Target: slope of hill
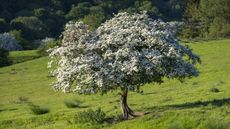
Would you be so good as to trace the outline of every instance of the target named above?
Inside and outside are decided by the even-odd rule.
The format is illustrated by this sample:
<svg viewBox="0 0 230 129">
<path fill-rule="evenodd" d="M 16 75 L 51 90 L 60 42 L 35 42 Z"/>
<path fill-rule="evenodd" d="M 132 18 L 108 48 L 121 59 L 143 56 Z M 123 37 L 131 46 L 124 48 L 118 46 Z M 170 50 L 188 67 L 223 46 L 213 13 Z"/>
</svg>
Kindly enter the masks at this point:
<svg viewBox="0 0 230 129">
<path fill-rule="evenodd" d="M 130 93 L 128 97 L 129 104 L 134 110 L 151 112 L 147 115 L 130 120 L 111 124 L 107 122 L 103 124 L 73 124 L 74 116 L 77 112 L 85 110 L 90 108 L 95 109 L 99 107 L 105 112 L 107 117 L 112 117 L 120 114 L 119 101 L 120 97 L 116 91 L 102 96 L 98 94 L 94 95 L 86 95 L 66 94 L 59 92 L 54 92 L 49 84 L 55 79 L 48 75 L 47 63 L 48 59 L 47 57 L 36 59 L 13 65 L 8 67 L 0 68 L 0 129 L 30 129 L 34 128 L 39 129 L 50 129 L 54 128 L 58 129 L 63 128 L 67 129 L 82 128 L 96 128 L 133 129 L 148 129 L 158 128 L 181 129 L 192 129 L 196 128 L 205 129 L 226 129 L 230 127 L 230 44 L 230 40 L 217 40 L 213 41 L 187 44 L 193 48 L 195 52 L 201 56 L 202 62 L 198 67 L 201 73 L 199 77 L 186 80 L 183 84 L 175 80 L 165 80 L 165 83 L 160 85 L 154 84 L 147 84 L 143 89 L 144 92 L 140 94 L 136 93 Z M 50 109 L 49 113 L 41 115 L 33 115 L 25 101 L 29 101 L 37 105 L 45 106 Z M 64 103 L 65 100 L 74 100 L 76 99 L 83 102 L 81 108 L 67 108 Z"/>
<path fill-rule="evenodd" d="M 13 64 L 25 62 L 26 61 L 35 59 L 41 57 L 41 56 L 38 52 L 37 50 L 28 50 L 26 51 L 14 51 L 10 52 L 9 58 L 12 62 Z"/>
</svg>

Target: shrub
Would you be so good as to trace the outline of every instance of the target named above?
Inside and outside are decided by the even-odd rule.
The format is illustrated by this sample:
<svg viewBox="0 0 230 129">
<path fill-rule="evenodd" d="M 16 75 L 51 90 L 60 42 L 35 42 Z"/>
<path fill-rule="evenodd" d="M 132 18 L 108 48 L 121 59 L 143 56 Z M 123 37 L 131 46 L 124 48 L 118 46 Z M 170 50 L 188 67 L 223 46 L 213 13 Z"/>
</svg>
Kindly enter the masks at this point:
<svg viewBox="0 0 230 129">
<path fill-rule="evenodd" d="M 78 112 L 75 116 L 75 123 L 103 123 L 103 122 L 105 119 L 106 114 L 99 108 L 98 109 L 94 111 L 95 110 L 90 109 L 82 112 Z"/>
<path fill-rule="evenodd" d="M 22 50 L 22 47 L 19 45 L 14 36 L 13 36 L 8 33 L 2 33 L 4 34 L 0 34 L 0 48 L 4 49 L 9 51 Z"/>
<path fill-rule="evenodd" d="M 50 37 L 49 39 L 47 38 L 43 40 L 42 40 L 40 45 L 38 49 L 38 53 L 43 56 L 49 55 L 48 54 L 47 50 L 54 47 L 59 45 L 61 43 L 59 42 L 61 41 L 57 40 L 52 39 L 52 41 Z"/>
<path fill-rule="evenodd" d="M 45 114 L 49 112 L 49 109 L 45 107 L 40 107 L 42 106 L 35 105 L 31 103 L 32 104 L 29 104 L 30 109 L 33 114 L 38 115 Z"/>
<path fill-rule="evenodd" d="M 0 48 L 0 67 L 6 66 L 11 64 L 11 62 L 9 58 L 8 59 L 9 53 L 7 50 L 3 49 Z"/>
<path fill-rule="evenodd" d="M 66 107 L 71 108 L 75 108 L 80 107 L 81 102 L 77 100 L 71 100 L 73 101 L 67 100 L 65 102 L 64 100 L 64 105 L 65 103 Z"/>
</svg>

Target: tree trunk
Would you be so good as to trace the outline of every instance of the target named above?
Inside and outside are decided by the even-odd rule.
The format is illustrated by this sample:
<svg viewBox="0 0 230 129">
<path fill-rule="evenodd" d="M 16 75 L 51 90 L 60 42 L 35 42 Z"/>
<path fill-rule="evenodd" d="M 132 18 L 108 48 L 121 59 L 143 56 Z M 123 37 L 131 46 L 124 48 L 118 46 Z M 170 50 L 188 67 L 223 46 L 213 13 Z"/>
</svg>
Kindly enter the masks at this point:
<svg viewBox="0 0 230 129">
<path fill-rule="evenodd" d="M 121 108 L 123 117 L 124 120 L 128 120 L 127 119 L 142 115 L 144 114 L 142 113 L 136 113 L 132 111 L 129 107 L 127 103 L 127 100 L 128 90 L 126 89 L 122 91 L 120 103 L 121 104 Z"/>
</svg>

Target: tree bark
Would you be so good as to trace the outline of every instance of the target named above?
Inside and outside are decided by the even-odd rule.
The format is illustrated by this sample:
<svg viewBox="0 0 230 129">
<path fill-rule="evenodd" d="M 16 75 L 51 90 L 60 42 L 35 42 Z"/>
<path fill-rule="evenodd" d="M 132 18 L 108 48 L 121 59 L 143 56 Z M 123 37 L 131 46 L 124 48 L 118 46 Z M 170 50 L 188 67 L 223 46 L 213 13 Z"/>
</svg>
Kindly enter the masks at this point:
<svg viewBox="0 0 230 129">
<path fill-rule="evenodd" d="M 128 119 L 129 116 L 127 108 L 127 98 L 128 90 L 126 89 L 122 91 L 121 96 L 121 100 L 120 101 L 122 113 L 123 119 L 126 119 L 124 120 Z"/>
<path fill-rule="evenodd" d="M 121 96 L 120 105 L 121 103 L 120 107 L 121 105 L 122 115 L 123 119 L 126 120 L 130 118 L 132 118 L 138 116 L 143 115 L 143 113 L 138 113 L 132 112 L 134 111 L 130 108 L 129 107 L 127 103 L 127 101 L 128 89 L 126 89 L 122 91 Z"/>
</svg>

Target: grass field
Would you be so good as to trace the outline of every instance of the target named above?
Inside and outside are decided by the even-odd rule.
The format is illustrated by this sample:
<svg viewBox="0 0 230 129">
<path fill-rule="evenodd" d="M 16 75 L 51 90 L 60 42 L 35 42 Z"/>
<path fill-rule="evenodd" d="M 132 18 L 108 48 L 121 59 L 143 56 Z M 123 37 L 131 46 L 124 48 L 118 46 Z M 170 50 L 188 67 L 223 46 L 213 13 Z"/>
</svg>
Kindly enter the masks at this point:
<svg viewBox="0 0 230 129">
<path fill-rule="evenodd" d="M 12 62 L 13 64 L 25 62 L 26 61 L 35 59 L 41 57 L 39 53 L 38 54 L 37 50 L 28 50 L 26 51 L 16 51 L 10 52 L 9 58 Z"/>
<path fill-rule="evenodd" d="M 55 79 L 49 76 L 47 66 L 48 57 L 44 57 L 36 59 L 13 65 L 8 67 L 0 68 L 0 129 L 81 129 L 85 129 L 89 128 L 94 129 L 98 128 L 127 129 L 230 129 L 230 40 L 221 40 L 191 43 L 189 45 L 193 48 L 194 52 L 200 55 L 202 60 L 202 64 L 197 65 L 201 73 L 199 77 L 187 79 L 183 84 L 176 80 L 165 80 L 165 83 L 160 85 L 154 84 L 146 84 L 143 88 L 144 93 L 140 94 L 130 92 L 128 98 L 128 103 L 134 110 L 151 112 L 147 115 L 130 120 L 118 122 L 112 124 L 106 121 L 102 124 L 89 124 L 91 123 L 80 124 L 74 123 L 74 117 L 76 113 L 90 108 L 95 109 L 99 107 L 105 112 L 107 118 L 111 118 L 120 114 L 119 99 L 118 91 L 112 92 L 102 96 L 98 94 L 94 95 L 88 95 L 66 94 L 59 92 L 54 92 L 49 84 Z M 35 115 L 30 111 L 27 100 L 37 105 L 48 108 L 51 112 L 41 115 Z M 64 101 L 76 99 L 83 102 L 79 108 L 66 108 Z M 16 53 L 14 57 L 18 55 Z"/>
</svg>

